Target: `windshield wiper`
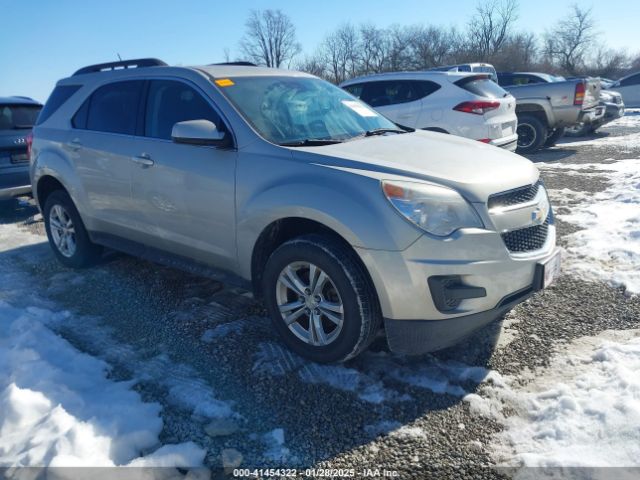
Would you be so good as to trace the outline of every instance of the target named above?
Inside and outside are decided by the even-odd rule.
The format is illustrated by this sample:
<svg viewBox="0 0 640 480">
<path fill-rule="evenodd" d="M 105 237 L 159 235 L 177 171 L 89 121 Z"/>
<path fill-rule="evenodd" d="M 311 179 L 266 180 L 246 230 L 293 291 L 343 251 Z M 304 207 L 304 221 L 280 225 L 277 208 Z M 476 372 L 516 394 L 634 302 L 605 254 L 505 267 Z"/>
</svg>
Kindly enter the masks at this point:
<svg viewBox="0 0 640 480">
<path fill-rule="evenodd" d="M 310 138 L 306 139 L 290 142 L 279 143 L 280 146 L 297 147 L 306 146 L 319 146 L 335 144 L 343 142 L 341 140 L 329 139 L 315 139 Z"/>
<path fill-rule="evenodd" d="M 350 138 L 349 141 L 361 139 L 366 137 L 382 135 L 386 133 L 395 133 L 400 134 L 407 133 L 414 130 L 405 130 L 401 128 L 378 128 L 369 130 Z"/>
<path fill-rule="evenodd" d="M 365 138 L 366 137 L 380 135 L 382 135 L 386 133 L 399 133 L 397 134 L 407 133 L 406 131 L 398 128 L 378 128 L 376 129 L 369 130 L 364 133 Z"/>
<path fill-rule="evenodd" d="M 13 129 L 29 129 L 33 128 L 33 125 L 21 124 L 15 124 L 14 126 L 13 124 Z"/>
</svg>

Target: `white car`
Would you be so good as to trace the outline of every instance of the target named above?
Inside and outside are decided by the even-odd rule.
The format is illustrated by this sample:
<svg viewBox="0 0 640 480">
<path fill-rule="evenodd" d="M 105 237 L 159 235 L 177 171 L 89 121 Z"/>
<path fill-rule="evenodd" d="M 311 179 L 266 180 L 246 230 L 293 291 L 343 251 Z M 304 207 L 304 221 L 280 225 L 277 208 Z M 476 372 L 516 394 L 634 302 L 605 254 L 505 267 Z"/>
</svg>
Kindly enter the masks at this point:
<svg viewBox="0 0 640 480">
<path fill-rule="evenodd" d="M 640 72 L 636 72 L 620 79 L 612 84 L 608 89 L 613 90 L 621 94 L 626 107 L 640 108 Z"/>
<path fill-rule="evenodd" d="M 515 110 L 516 102 L 515 98 L 496 83 L 486 74 L 473 74 L 458 72 L 405 72 L 378 74 L 354 79 L 344 82 L 340 86 L 372 107 L 398 125 L 413 128 L 452 134 L 476 140 L 513 151 L 517 148 L 517 119 Z"/>
</svg>

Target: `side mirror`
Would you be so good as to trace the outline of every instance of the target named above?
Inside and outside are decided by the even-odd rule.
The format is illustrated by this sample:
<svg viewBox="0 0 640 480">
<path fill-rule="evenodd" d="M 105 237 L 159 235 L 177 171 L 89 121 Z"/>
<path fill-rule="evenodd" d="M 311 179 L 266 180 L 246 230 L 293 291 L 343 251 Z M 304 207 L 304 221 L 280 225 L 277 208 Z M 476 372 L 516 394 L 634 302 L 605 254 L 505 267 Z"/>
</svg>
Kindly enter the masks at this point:
<svg viewBox="0 0 640 480">
<path fill-rule="evenodd" d="M 216 125 L 212 121 L 204 120 L 194 120 L 179 122 L 174 125 L 172 129 L 172 140 L 177 143 L 196 145 L 210 146 L 214 145 L 219 146 L 226 143 L 226 134 L 218 130 Z"/>
</svg>

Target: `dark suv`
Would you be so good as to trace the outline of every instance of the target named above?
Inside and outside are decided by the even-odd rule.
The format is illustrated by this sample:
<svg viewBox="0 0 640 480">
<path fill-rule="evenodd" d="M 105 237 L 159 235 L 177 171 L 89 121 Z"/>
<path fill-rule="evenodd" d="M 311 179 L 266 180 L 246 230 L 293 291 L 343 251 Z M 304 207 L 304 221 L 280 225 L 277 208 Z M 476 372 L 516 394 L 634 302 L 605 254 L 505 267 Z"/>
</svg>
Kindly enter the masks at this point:
<svg viewBox="0 0 640 480">
<path fill-rule="evenodd" d="M 13 197 L 30 193 L 31 189 L 29 174 L 29 161 L 28 146 L 30 140 L 29 136 L 43 105 L 27 97 L 16 97 L 0 97 L 0 199 Z"/>
</svg>

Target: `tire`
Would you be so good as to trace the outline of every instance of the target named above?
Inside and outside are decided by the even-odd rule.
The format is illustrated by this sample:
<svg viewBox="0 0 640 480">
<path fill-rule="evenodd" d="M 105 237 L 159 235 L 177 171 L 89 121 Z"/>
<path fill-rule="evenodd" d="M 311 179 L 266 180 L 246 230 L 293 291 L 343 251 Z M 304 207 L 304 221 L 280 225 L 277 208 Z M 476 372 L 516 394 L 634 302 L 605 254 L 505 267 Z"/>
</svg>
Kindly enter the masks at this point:
<svg viewBox="0 0 640 480">
<path fill-rule="evenodd" d="M 545 147 L 551 147 L 555 145 L 560 138 L 562 138 L 565 133 L 565 129 L 566 128 L 562 127 L 561 128 L 557 128 L 555 129 L 548 135 L 544 144 Z"/>
<path fill-rule="evenodd" d="M 64 190 L 58 190 L 51 193 L 46 200 L 43 212 L 46 233 L 54 254 L 63 265 L 73 268 L 83 268 L 94 264 L 99 260 L 103 248 L 91 242 L 78 212 L 69 195 Z"/>
<path fill-rule="evenodd" d="M 518 125 L 517 129 L 518 137 L 518 146 L 516 151 L 519 153 L 533 153 L 540 149 L 544 144 L 547 138 L 547 128 L 537 117 L 529 115 L 522 115 L 518 117 Z"/>
<path fill-rule="evenodd" d="M 274 251 L 268 260 L 264 270 L 262 286 L 265 304 L 273 322 L 274 327 L 288 347 L 299 355 L 315 362 L 324 363 L 343 362 L 358 355 L 373 341 L 381 323 L 381 313 L 374 287 L 367 273 L 354 252 L 340 241 L 327 235 L 309 234 L 287 241 Z M 312 267 L 315 267 L 316 289 L 312 292 L 313 286 L 311 280 Z M 285 323 L 285 317 L 290 317 L 290 324 Z M 337 306 L 342 306 L 341 314 Z"/>
</svg>

